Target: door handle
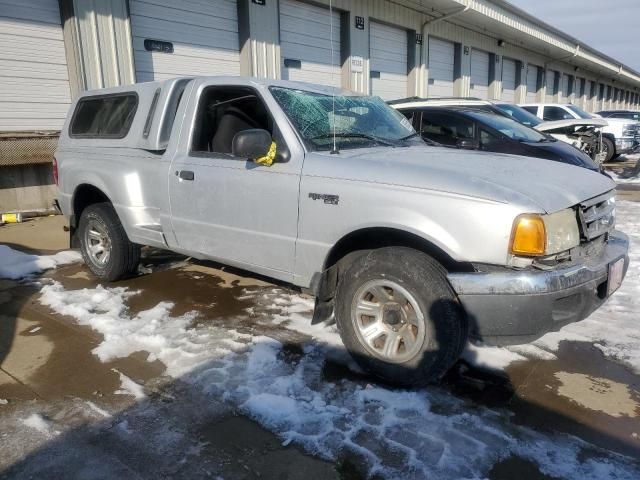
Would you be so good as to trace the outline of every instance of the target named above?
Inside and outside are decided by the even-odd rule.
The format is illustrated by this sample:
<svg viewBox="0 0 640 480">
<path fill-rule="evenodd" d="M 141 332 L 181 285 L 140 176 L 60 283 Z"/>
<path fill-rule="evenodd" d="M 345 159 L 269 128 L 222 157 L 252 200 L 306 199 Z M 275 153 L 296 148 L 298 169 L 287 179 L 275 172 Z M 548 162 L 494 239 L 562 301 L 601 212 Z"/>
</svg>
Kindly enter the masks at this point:
<svg viewBox="0 0 640 480">
<path fill-rule="evenodd" d="M 180 171 L 176 171 L 176 175 L 182 180 L 193 181 L 195 177 L 193 171 L 182 170 Z"/>
</svg>

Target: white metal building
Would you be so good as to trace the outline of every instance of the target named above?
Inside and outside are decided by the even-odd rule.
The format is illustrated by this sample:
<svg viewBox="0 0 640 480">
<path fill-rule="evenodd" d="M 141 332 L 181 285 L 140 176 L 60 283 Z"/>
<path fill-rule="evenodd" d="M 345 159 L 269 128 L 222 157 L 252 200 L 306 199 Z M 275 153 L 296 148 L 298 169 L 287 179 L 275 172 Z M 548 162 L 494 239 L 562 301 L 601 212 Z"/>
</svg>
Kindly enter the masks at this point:
<svg viewBox="0 0 640 480">
<path fill-rule="evenodd" d="M 389 99 L 411 96 L 472 96 L 517 102 L 532 101 L 572 101 L 588 109 L 639 107 L 640 74 L 501 0 L 334 0 L 331 14 L 326 0 L 151 0 L 0 0 L 0 131 L 59 129 L 71 98 L 80 90 L 167 78 L 179 75 L 255 75 L 335 85 Z"/>
<path fill-rule="evenodd" d="M 633 108 L 640 109 L 640 74 L 607 56 L 501 0 L 330 0 L 323 0 L 0 0 L 0 169 L 0 210 L 46 207 L 53 195 L 50 163 L 55 142 L 72 98 L 80 91 L 186 75 L 249 75 L 320 83 L 380 96 L 386 100 L 412 96 L 469 96 L 513 102 L 573 102 L 588 110 Z"/>
</svg>

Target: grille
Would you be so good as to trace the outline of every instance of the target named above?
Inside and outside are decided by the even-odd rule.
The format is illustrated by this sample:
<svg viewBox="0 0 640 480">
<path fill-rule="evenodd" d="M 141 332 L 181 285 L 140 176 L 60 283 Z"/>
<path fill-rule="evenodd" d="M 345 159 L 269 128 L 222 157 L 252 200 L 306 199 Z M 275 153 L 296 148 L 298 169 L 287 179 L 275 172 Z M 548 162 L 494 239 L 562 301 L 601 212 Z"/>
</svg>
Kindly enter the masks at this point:
<svg viewBox="0 0 640 480">
<path fill-rule="evenodd" d="M 615 222 L 615 192 L 611 191 L 599 196 L 597 196 L 578 205 L 578 213 L 580 224 L 580 229 L 581 237 L 587 241 L 595 239 L 605 234 L 614 228 Z"/>
</svg>

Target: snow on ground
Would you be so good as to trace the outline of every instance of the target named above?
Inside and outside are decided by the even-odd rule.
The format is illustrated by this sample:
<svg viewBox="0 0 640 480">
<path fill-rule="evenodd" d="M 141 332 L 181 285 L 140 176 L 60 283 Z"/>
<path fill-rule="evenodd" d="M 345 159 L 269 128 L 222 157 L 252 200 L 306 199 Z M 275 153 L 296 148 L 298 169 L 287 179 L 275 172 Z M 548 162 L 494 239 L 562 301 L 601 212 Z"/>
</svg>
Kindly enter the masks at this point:
<svg viewBox="0 0 640 480">
<path fill-rule="evenodd" d="M 608 169 L 607 171 L 616 182 L 622 184 L 633 184 L 640 183 L 640 171 L 638 171 L 638 164 L 640 164 L 640 154 L 634 154 L 630 155 L 626 155 L 625 161 L 633 161 L 638 162 L 635 168 L 629 169 L 625 167 L 626 172 L 621 175 L 614 170 Z"/>
<path fill-rule="evenodd" d="M 120 395 L 128 395 L 132 396 L 137 400 L 142 400 L 146 398 L 143 386 L 133 381 L 132 379 L 115 369 L 111 369 L 115 372 L 119 374 L 120 382 L 120 388 L 113 393 Z"/>
<path fill-rule="evenodd" d="M 5 245 L 0 245 L 0 278 L 19 279 L 23 277 L 62 265 L 81 261 L 81 254 L 75 251 L 66 251 L 60 252 L 54 255 L 42 256 L 27 254 L 13 249 Z"/>
<path fill-rule="evenodd" d="M 346 456 L 357 459 L 371 475 L 378 473 L 385 478 L 482 478 L 495 462 L 514 454 L 536 463 L 544 473 L 565 478 L 637 478 L 638 473 L 627 459 L 597 450 L 577 439 L 563 435 L 545 434 L 510 424 L 509 413 L 486 410 L 437 388 L 413 391 L 389 388 L 347 379 L 327 381 L 324 376 L 324 364 L 330 352 L 335 349 L 335 333 L 324 331 L 304 345 L 302 353 L 290 353 L 280 341 L 267 336 L 242 334 L 195 320 L 194 316 L 171 317 L 168 304 L 130 316 L 126 307 L 126 299 L 134 293 L 122 288 L 101 288 L 65 292 L 59 284 L 43 287 L 43 303 L 103 333 L 105 339 L 94 351 L 104 360 L 130 355 L 133 351 L 149 349 L 167 365 L 167 372 L 215 399 L 221 398 L 281 437 L 284 443 L 296 443 L 309 452 L 329 460 L 338 460 Z M 308 323 L 310 303 L 302 297 L 293 302 L 285 301 L 288 294 L 282 293 L 279 302 L 295 323 L 302 320 L 305 309 Z M 265 294 L 256 290 L 247 294 L 262 298 Z M 119 427 L 126 433 L 132 426 L 123 424 Z M 276 322 L 287 325 L 287 320 L 277 317 Z"/>
<path fill-rule="evenodd" d="M 54 431 L 53 432 L 51 427 L 50 422 L 45 419 L 41 414 L 33 413 L 21 421 L 25 426 L 35 430 L 43 434 L 48 436 L 52 434 L 58 433 Z"/>
<path fill-rule="evenodd" d="M 204 319 L 196 312 L 172 317 L 172 303 L 162 302 L 148 310 L 133 314 L 127 308 L 128 298 L 142 293 L 119 287 L 67 291 L 57 282 L 42 288 L 41 302 L 59 313 L 70 316 L 101 333 L 105 338 L 93 351 L 103 362 L 125 357 L 136 351 L 148 351 L 150 361 L 157 359 L 165 364 L 167 373 L 215 399 L 221 399 L 277 434 L 285 444 L 295 443 L 314 455 L 336 461 L 347 456 L 361 464 L 370 475 L 378 474 L 386 478 L 482 478 L 497 461 L 515 455 L 534 462 L 544 474 L 575 479 L 640 478 L 636 465 L 626 458 L 600 450 L 573 437 L 541 432 L 511 424 L 509 412 L 490 410 L 460 399 L 436 387 L 413 391 L 368 384 L 364 378 L 328 380 L 323 369 L 327 360 L 346 356 L 334 326 L 310 325 L 312 302 L 309 298 L 276 288 L 244 289 L 243 298 L 273 302 L 281 311 L 268 321 L 273 325 L 302 332 L 312 338 L 304 344 L 302 353 L 291 350 L 279 340 L 259 334 L 242 334 Z M 596 314 L 586 321 L 546 336 L 535 344 L 506 348 L 469 346 L 465 355 L 481 365 L 497 368 L 528 358 L 551 358 L 560 341 L 567 339 L 593 341 L 611 358 L 635 365 L 640 347 L 640 327 L 634 319 L 638 306 L 638 252 L 633 249 L 631 270 L 621 290 Z M 619 206 L 619 226 L 633 236 L 634 246 L 640 245 L 639 205 L 622 202 Z M 119 425 L 123 432 L 131 432 L 131 425 Z"/>
</svg>

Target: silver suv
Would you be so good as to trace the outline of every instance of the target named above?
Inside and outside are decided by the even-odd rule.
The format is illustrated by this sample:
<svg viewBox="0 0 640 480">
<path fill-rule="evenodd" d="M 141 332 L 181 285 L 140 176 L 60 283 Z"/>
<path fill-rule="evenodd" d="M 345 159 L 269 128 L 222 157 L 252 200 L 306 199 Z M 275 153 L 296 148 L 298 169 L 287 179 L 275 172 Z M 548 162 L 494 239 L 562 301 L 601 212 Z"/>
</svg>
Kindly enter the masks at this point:
<svg viewBox="0 0 640 480">
<path fill-rule="evenodd" d="M 614 184 L 604 176 L 580 168 L 541 159 L 434 147 L 423 143 L 406 119 L 379 99 L 313 85 L 235 77 L 180 78 L 84 93 L 72 106 L 55 155 L 59 205 L 71 224 L 72 244 L 80 246 L 86 264 L 99 277 L 110 282 L 135 273 L 143 245 L 168 249 L 200 259 L 210 259 L 293 284 L 316 296 L 314 322 L 336 319 L 345 347 L 363 367 L 385 379 L 404 384 L 419 384 L 441 377 L 457 359 L 469 337 L 501 344 L 526 342 L 591 314 L 621 283 L 628 264 L 626 235 L 614 230 Z"/>
</svg>

